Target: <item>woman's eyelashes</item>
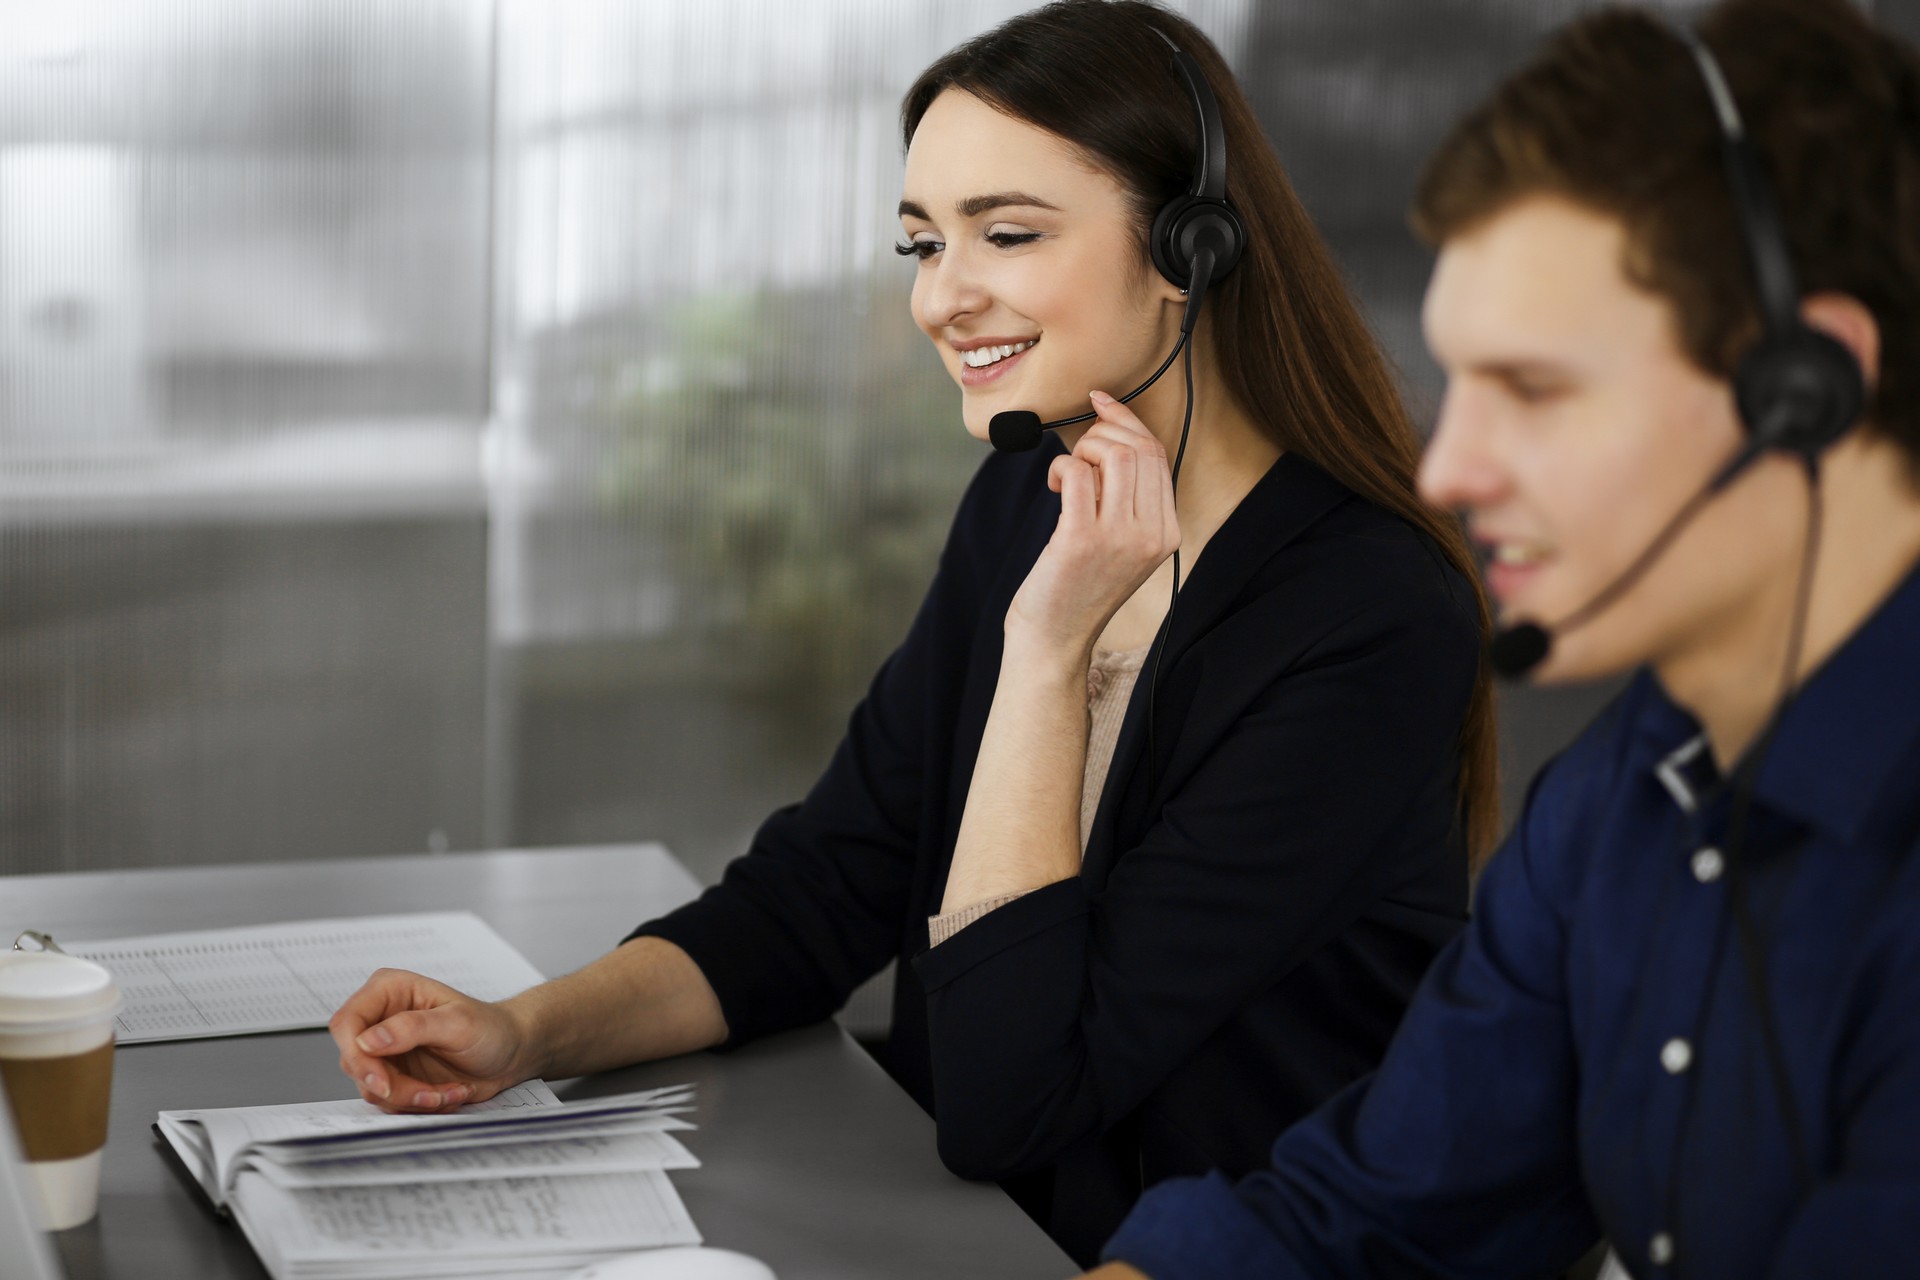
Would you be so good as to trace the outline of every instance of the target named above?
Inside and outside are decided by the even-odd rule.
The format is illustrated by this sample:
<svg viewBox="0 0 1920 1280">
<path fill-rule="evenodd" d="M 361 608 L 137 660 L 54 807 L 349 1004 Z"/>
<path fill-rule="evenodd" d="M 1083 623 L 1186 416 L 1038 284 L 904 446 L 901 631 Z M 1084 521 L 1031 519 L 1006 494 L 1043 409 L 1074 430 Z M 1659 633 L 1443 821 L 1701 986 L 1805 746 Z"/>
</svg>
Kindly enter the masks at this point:
<svg viewBox="0 0 1920 1280">
<path fill-rule="evenodd" d="M 894 244 L 894 251 L 901 256 L 911 256 L 925 262 L 945 248 L 944 242 L 929 238 Z M 1041 232 L 1031 232 L 993 231 L 982 237 L 997 248 L 1009 249 L 1032 243 L 1043 237 Z"/>
</svg>

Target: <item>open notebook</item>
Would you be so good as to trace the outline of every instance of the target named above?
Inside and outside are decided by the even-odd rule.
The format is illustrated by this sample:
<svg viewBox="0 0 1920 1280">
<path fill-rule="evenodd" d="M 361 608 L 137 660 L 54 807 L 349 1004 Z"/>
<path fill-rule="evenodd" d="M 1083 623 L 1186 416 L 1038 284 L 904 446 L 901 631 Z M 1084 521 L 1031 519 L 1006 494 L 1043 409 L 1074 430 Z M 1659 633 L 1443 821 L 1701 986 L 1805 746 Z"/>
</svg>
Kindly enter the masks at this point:
<svg viewBox="0 0 1920 1280">
<path fill-rule="evenodd" d="M 690 1128 L 691 1088 L 675 1087 L 566 1104 L 536 1080 L 449 1115 L 391 1116 L 359 1100 L 160 1113 L 155 1126 L 217 1207 L 237 1220 L 275 1280 L 465 1276 L 564 1277 L 594 1261 L 637 1249 L 702 1241 L 667 1174 L 699 1163 L 672 1133 Z"/>
</svg>

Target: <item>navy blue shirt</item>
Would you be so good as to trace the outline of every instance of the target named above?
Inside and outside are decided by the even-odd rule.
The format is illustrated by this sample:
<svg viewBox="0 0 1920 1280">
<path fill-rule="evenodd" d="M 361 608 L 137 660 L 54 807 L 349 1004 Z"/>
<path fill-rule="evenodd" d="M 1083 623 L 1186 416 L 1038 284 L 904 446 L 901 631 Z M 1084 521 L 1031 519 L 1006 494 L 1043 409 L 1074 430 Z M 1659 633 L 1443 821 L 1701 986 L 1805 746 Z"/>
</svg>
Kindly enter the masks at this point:
<svg viewBox="0 0 1920 1280">
<path fill-rule="evenodd" d="M 1571 1263 L 1604 1232 L 1636 1277 L 1920 1275 L 1920 763 L 1920 573 L 1913 574 L 1809 681 L 1786 714 L 1755 782 L 1744 871 L 1772 1011 L 1809 1167 L 1799 1176 L 1730 904 L 1729 793 L 1696 722 L 1646 673 L 1537 781 L 1519 826 L 1484 874 L 1469 929 L 1436 960 L 1382 1066 L 1280 1137 L 1268 1168 L 1244 1178 L 1177 1179 L 1150 1190 L 1104 1251 L 1162 1280 L 1233 1276 L 1538 1276 Z"/>
</svg>

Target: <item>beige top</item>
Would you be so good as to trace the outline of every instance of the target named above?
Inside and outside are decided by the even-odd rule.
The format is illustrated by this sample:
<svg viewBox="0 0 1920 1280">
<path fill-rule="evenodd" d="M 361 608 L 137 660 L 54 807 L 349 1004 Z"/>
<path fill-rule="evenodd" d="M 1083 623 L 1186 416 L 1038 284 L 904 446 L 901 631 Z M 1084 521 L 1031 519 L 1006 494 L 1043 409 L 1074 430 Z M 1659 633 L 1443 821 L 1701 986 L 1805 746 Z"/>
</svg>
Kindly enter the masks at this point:
<svg viewBox="0 0 1920 1280">
<path fill-rule="evenodd" d="M 1080 809 L 1080 843 L 1083 855 L 1113 756 L 1125 711 L 1150 646 L 1126 651 L 1095 650 L 1087 676 L 1089 730 Z M 967 925 L 1022 895 L 1014 892 L 929 918 L 930 945 L 938 945 Z"/>
</svg>

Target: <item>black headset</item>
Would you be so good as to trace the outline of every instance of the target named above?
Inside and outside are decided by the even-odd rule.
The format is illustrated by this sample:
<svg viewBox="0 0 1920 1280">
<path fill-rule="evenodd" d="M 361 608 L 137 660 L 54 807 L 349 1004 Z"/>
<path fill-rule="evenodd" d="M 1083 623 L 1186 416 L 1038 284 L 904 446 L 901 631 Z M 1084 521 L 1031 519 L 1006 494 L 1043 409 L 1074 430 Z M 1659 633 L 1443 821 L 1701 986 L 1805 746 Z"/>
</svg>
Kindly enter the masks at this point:
<svg viewBox="0 0 1920 1280">
<path fill-rule="evenodd" d="M 1857 360 L 1841 342 L 1805 323 L 1799 312 L 1801 298 L 1783 224 L 1758 153 L 1747 136 L 1740 113 L 1717 61 L 1697 32 L 1678 25 L 1674 29 L 1691 54 L 1712 99 L 1728 181 L 1759 302 L 1764 334 L 1738 362 L 1732 381 L 1739 416 L 1749 435 L 1749 445 L 1735 461 L 1741 467 L 1766 450 L 1784 450 L 1811 461 L 1851 429 L 1865 404 L 1865 380 Z"/>
<path fill-rule="evenodd" d="M 1196 258 L 1202 247 L 1211 250 L 1211 263 L 1205 279 L 1197 283 L 1200 290 L 1225 278 L 1239 262 L 1248 236 L 1241 220 L 1226 198 L 1226 141 L 1215 96 L 1197 62 L 1164 33 L 1155 29 L 1171 50 L 1173 68 L 1179 73 L 1195 106 L 1197 145 L 1190 191 L 1165 203 L 1152 224 L 1149 246 L 1153 262 L 1161 275 L 1193 296 Z"/>
<path fill-rule="evenodd" d="M 1528 621 L 1495 633 L 1488 658 L 1496 673 L 1509 678 L 1524 675 L 1548 656 L 1554 635 L 1577 628 L 1603 612 L 1643 576 L 1706 505 L 1762 455 L 1775 450 L 1798 456 L 1812 474 L 1820 455 L 1855 424 L 1865 404 L 1865 379 L 1857 360 L 1841 342 L 1807 324 L 1800 314 L 1801 295 L 1781 217 L 1760 157 L 1749 138 L 1725 77 L 1708 47 L 1692 28 L 1666 23 L 1692 56 L 1711 100 L 1736 220 L 1754 281 L 1762 326 L 1761 336 L 1738 360 L 1731 381 L 1737 412 L 1745 433 L 1745 444 L 1675 514 L 1627 568 L 1572 613 L 1550 626 Z"/>
<path fill-rule="evenodd" d="M 1161 30 L 1152 29 L 1171 49 L 1173 69 L 1179 74 L 1193 101 L 1198 138 L 1191 189 L 1167 202 L 1153 220 L 1149 240 L 1150 256 L 1158 272 L 1188 295 L 1179 340 L 1163 362 L 1146 381 L 1118 399 L 1128 403 L 1158 381 L 1187 345 L 1207 288 L 1225 278 L 1240 261 L 1248 237 L 1244 225 L 1226 198 L 1226 139 L 1215 97 L 1198 63 Z M 997 450 L 1015 452 L 1035 449 L 1045 431 L 1092 421 L 1098 414 L 1091 412 L 1044 423 L 1036 412 L 1016 409 L 994 414 L 989 426 L 989 439 Z"/>
<path fill-rule="evenodd" d="M 1726 783 L 1730 796 L 1725 844 L 1730 911 L 1751 997 L 1758 1015 L 1766 1069 L 1778 1102 L 1796 1181 L 1804 1193 L 1813 1183 L 1811 1156 L 1791 1084 L 1767 982 L 1767 944 L 1748 902 L 1746 827 L 1756 780 L 1775 733 L 1798 692 L 1795 684 L 1818 545 L 1820 509 L 1819 456 L 1853 427 L 1866 403 L 1865 377 L 1858 361 L 1841 342 L 1805 323 L 1799 313 L 1801 297 L 1780 215 L 1758 153 L 1749 140 L 1726 79 L 1703 39 L 1690 27 L 1669 24 L 1693 58 L 1713 103 L 1728 181 L 1759 302 L 1763 335 L 1739 360 L 1732 380 L 1735 402 L 1748 442 L 1688 507 L 1697 507 L 1763 453 L 1776 449 L 1801 459 L 1810 482 L 1807 530 L 1781 691 L 1765 725 Z M 1668 1220 L 1677 1229 L 1680 1178 L 1669 1187 Z M 1697 1015 L 1704 1026 L 1711 1001 Z M 1675 1135 L 1676 1150 L 1685 1135 L 1684 1125 Z"/>
</svg>

